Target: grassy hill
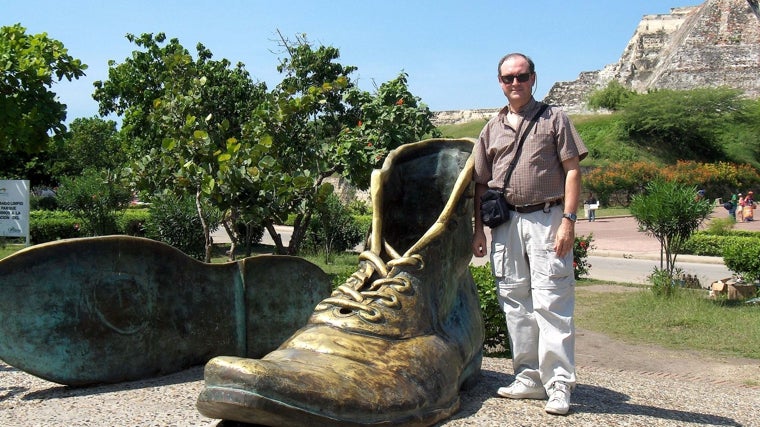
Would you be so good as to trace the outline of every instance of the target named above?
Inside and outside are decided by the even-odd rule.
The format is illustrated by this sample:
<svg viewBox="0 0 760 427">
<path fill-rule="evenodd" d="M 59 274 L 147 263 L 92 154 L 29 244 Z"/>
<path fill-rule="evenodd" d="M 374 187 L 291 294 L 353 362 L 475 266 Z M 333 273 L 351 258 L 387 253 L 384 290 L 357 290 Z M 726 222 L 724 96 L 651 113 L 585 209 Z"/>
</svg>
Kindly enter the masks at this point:
<svg viewBox="0 0 760 427">
<path fill-rule="evenodd" d="M 658 162 L 658 157 L 635 145 L 623 142 L 618 139 L 615 129 L 615 122 L 610 115 L 584 115 L 580 116 L 570 116 L 589 150 L 589 156 L 582 162 L 586 167 L 597 163 L 629 161 L 641 161 L 646 160 Z M 477 120 L 470 122 L 452 125 L 445 125 L 438 127 L 444 137 L 458 138 L 467 137 L 476 138 L 488 120 Z"/>
<path fill-rule="evenodd" d="M 453 138 L 463 138 L 468 137 L 473 138 L 477 138 L 481 130 L 487 122 L 487 120 L 477 120 L 461 124 L 449 125 L 443 125 L 438 127 L 444 137 Z"/>
<path fill-rule="evenodd" d="M 685 160 L 679 152 L 658 144 L 644 144 L 625 138 L 619 130 L 619 116 L 615 114 L 600 114 L 596 115 L 571 115 L 571 119 L 589 150 L 589 155 L 581 164 L 588 167 L 614 163 L 621 163 L 643 161 L 665 165 L 674 163 L 678 160 Z M 690 159 L 706 162 L 724 161 L 742 164 L 747 163 L 760 170 L 760 156 L 758 156 L 758 139 L 754 132 L 748 131 L 743 125 L 721 129 L 715 136 L 722 148 L 722 158 L 712 158 Z M 440 126 L 439 129 L 445 137 L 459 138 L 464 137 L 477 138 L 487 120 L 477 120 L 461 124 Z"/>
</svg>

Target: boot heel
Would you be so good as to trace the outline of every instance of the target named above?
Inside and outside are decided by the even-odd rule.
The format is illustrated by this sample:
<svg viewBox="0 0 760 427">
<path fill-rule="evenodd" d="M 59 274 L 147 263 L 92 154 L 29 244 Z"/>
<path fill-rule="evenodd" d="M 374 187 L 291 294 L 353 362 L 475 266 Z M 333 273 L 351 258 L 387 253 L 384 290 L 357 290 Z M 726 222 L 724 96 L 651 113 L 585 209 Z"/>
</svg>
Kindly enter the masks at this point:
<svg viewBox="0 0 760 427">
<path fill-rule="evenodd" d="M 10 365 L 48 381 L 75 386 L 126 381 L 167 374 L 208 362 L 210 358 L 220 355 L 259 357 L 271 351 L 307 321 L 314 306 L 330 293 L 330 279 L 320 268 L 300 258 L 263 255 L 221 264 L 204 264 L 166 244 L 148 239 L 125 236 L 104 236 L 51 242 L 24 249 L 0 261 L 0 358 Z"/>
</svg>

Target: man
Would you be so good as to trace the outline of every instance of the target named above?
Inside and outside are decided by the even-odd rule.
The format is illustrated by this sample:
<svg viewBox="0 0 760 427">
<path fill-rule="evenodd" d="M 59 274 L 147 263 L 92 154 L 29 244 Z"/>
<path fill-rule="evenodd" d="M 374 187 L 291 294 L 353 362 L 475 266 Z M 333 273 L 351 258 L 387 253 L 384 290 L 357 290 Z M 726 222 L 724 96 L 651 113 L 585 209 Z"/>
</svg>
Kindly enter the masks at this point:
<svg viewBox="0 0 760 427">
<path fill-rule="evenodd" d="M 548 399 L 545 409 L 548 413 L 565 415 L 569 409 L 571 392 L 576 382 L 574 355 L 575 335 L 573 318 L 575 302 L 573 264 L 574 229 L 581 188 L 581 174 L 579 163 L 587 154 L 586 148 L 567 116 L 560 108 L 550 106 L 538 119 L 525 141 L 517 163 L 505 189 L 505 197 L 510 206 L 512 219 L 492 230 L 491 262 L 502 308 L 505 312 L 513 358 L 515 382 L 498 390 L 499 396 L 516 399 Z M 511 53 L 500 60 L 498 67 L 498 81 L 509 103 L 482 130 L 475 148 L 475 226 L 472 249 L 475 256 L 482 257 L 487 254 L 484 227 L 480 217 L 480 197 L 488 187 L 501 189 L 509 162 L 514 158 L 518 137 L 542 105 L 533 99 L 532 89 L 536 81 L 535 65 L 531 59 L 521 53 Z"/>
</svg>

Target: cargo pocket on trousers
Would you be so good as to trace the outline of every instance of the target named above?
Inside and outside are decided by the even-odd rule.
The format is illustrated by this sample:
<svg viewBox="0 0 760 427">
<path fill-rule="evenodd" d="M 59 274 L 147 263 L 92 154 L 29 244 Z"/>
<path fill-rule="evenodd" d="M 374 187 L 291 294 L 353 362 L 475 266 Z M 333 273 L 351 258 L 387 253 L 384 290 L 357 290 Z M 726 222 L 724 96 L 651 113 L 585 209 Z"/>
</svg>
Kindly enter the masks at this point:
<svg viewBox="0 0 760 427">
<path fill-rule="evenodd" d="M 505 277 L 506 271 L 506 248 L 505 244 L 493 242 L 491 250 L 491 263 L 493 271 L 493 275 L 498 278 L 502 278 Z"/>
<path fill-rule="evenodd" d="M 537 249 L 532 262 L 531 267 L 534 273 L 553 279 L 557 279 L 574 275 L 573 266 L 573 259 L 572 254 L 563 258 L 558 258 L 553 248 L 553 242 Z"/>
</svg>

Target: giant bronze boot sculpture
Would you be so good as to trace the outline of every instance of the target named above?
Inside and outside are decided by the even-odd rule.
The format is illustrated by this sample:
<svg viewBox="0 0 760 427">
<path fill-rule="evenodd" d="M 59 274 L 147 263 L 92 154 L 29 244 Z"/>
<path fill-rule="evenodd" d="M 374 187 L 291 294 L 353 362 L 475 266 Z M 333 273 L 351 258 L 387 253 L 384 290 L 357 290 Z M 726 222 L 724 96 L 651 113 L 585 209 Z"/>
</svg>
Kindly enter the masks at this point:
<svg viewBox="0 0 760 427">
<path fill-rule="evenodd" d="M 308 323 L 274 351 L 262 358 L 216 357 L 205 366 L 205 387 L 196 403 L 200 412 L 209 417 L 266 425 L 430 425 L 452 415 L 459 407 L 459 388 L 479 376 L 484 334 L 477 292 L 468 267 L 471 259 L 472 213 L 472 140 L 428 140 L 399 147 L 389 154 L 382 169 L 374 171 L 372 178 L 373 223 L 367 251 L 361 253 L 358 271 L 317 306 Z"/>
</svg>

